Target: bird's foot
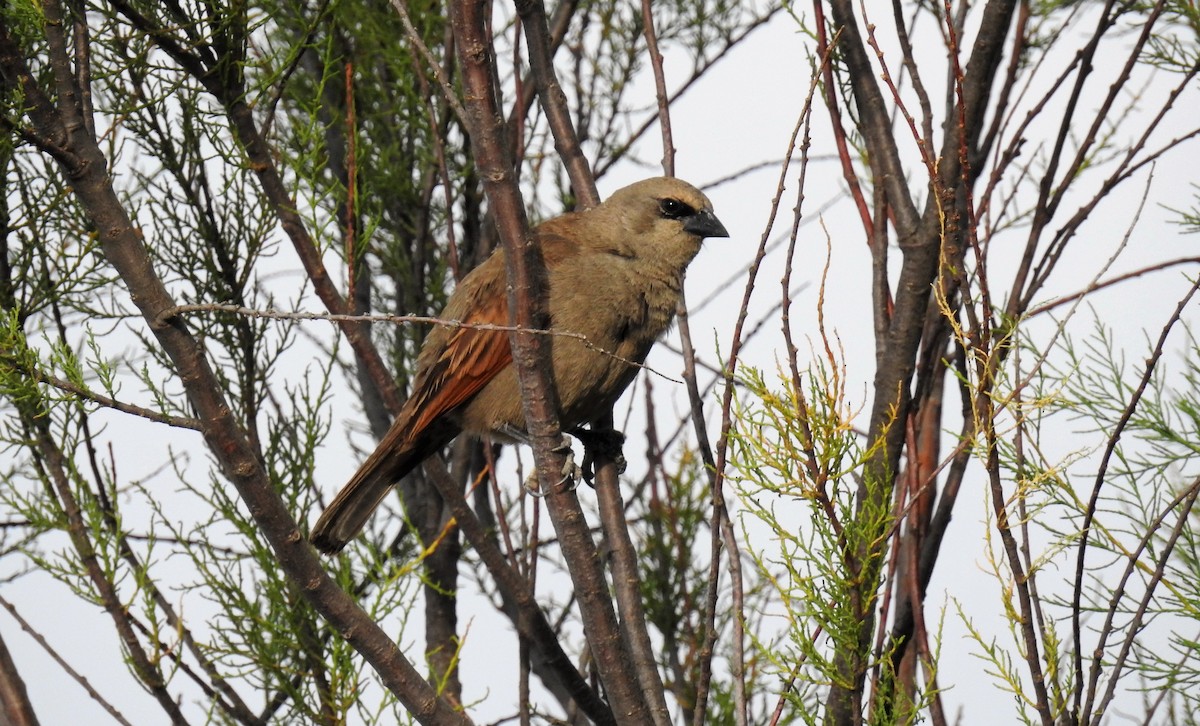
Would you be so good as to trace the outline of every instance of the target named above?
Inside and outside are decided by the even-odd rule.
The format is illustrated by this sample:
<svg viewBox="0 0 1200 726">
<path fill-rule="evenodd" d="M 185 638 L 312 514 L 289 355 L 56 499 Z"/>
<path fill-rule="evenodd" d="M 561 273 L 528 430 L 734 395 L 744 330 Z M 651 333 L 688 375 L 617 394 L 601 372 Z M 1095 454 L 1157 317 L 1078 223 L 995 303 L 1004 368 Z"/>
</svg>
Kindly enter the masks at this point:
<svg viewBox="0 0 1200 726">
<path fill-rule="evenodd" d="M 582 477 L 589 485 L 594 487 L 594 466 L 596 455 L 612 460 L 616 465 L 618 474 L 624 473 L 627 467 L 627 461 L 623 454 L 624 434 L 612 428 L 592 429 L 575 428 L 571 430 L 571 434 L 578 438 L 584 447 L 584 458 L 582 468 Z"/>
<path fill-rule="evenodd" d="M 565 458 L 558 486 L 563 487 L 565 491 L 572 491 L 578 487 L 579 483 L 584 477 L 584 470 L 575 462 L 571 438 L 564 434 L 560 442 L 551 449 L 555 453 L 562 454 Z M 541 497 L 545 495 L 540 488 L 538 473 L 536 469 L 525 479 L 524 487 L 528 493 L 535 497 Z"/>
</svg>

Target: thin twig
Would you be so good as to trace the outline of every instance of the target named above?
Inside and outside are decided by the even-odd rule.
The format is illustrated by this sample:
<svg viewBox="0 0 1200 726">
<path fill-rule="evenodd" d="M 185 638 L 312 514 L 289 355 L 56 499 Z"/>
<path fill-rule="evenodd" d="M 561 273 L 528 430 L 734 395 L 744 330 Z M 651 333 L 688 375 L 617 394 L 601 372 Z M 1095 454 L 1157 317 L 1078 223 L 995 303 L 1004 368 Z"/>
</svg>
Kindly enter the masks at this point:
<svg viewBox="0 0 1200 726">
<path fill-rule="evenodd" d="M 38 370 L 26 370 L 18 368 L 17 371 L 29 376 L 39 382 L 97 404 L 103 407 L 144 418 L 153 422 L 175 427 L 199 431 L 203 430 L 202 423 L 197 419 L 170 415 L 132 404 L 121 402 L 71 382 Z"/>
<path fill-rule="evenodd" d="M 663 149 L 662 166 L 665 176 L 674 176 L 675 166 L 675 150 L 670 119 L 670 100 L 667 93 L 663 65 L 663 57 L 659 49 L 654 24 L 654 19 L 651 0 L 642 0 L 641 5 L 644 35 L 646 40 L 648 53 L 655 82 L 656 97 Z"/>
<path fill-rule="evenodd" d="M 1115 691 L 1125 670 L 1130 653 L 1146 622 L 1146 615 L 1177 544 L 1184 531 L 1190 524 L 1192 511 L 1200 494 L 1200 478 L 1196 478 L 1179 493 L 1147 527 L 1137 546 L 1128 556 L 1126 566 L 1119 583 L 1113 590 L 1095 653 L 1103 653 L 1108 635 L 1115 633 L 1114 621 L 1118 615 L 1124 617 L 1130 614 L 1121 606 L 1128 581 L 1139 568 L 1138 559 L 1150 546 L 1169 513 L 1177 511 L 1178 515 L 1174 526 L 1168 536 L 1155 546 L 1155 567 L 1145 587 L 1141 600 L 1125 625 L 1125 637 L 1115 658 L 1101 666 L 1102 657 L 1093 659 L 1092 676 L 1088 689 L 1088 701 L 1080 723 L 1103 723 L 1105 714 L 1115 695 Z M 1108 683 L 1104 693 L 1096 705 L 1094 717 L 1091 712 L 1092 698 L 1102 669 L 1108 671 Z"/>
<path fill-rule="evenodd" d="M 1078 540 L 1074 583 L 1071 602 L 1071 625 L 1077 653 L 1082 653 L 1082 614 L 1083 579 L 1086 571 L 1086 560 L 1091 527 L 1097 513 L 1101 492 L 1106 482 L 1107 471 L 1115 455 L 1125 429 L 1137 410 L 1143 396 L 1149 387 L 1158 363 L 1165 349 L 1167 338 L 1181 318 L 1182 312 L 1200 287 L 1200 279 L 1196 280 L 1181 299 L 1159 335 L 1157 342 L 1146 360 L 1142 375 L 1123 412 L 1110 433 L 1102 455 L 1084 515 Z M 1074 712 L 1078 715 L 1085 715 L 1091 712 L 1094 687 L 1102 661 L 1099 657 L 1093 661 L 1086 702 L 1081 703 L 1084 695 L 1083 673 L 1081 655 L 1077 655 Z"/>
<path fill-rule="evenodd" d="M 29 622 L 24 619 L 14 605 L 2 596 L 0 596 L 0 605 L 7 610 L 25 632 L 74 680 L 117 722 L 126 726 L 133 726 L 130 722 L 91 685 L 87 678 L 75 670 L 46 640 L 43 635 L 32 627 Z"/>
<path fill-rule="evenodd" d="M 417 31 L 408 13 L 405 3 L 400 0 L 391 0 L 391 4 L 399 16 L 404 27 L 410 43 L 420 54 L 424 58 L 441 90 L 444 99 L 449 107 L 459 119 L 460 123 L 466 124 L 467 113 L 460 101 L 457 93 L 453 86 L 442 71 L 442 68 Z"/>
</svg>

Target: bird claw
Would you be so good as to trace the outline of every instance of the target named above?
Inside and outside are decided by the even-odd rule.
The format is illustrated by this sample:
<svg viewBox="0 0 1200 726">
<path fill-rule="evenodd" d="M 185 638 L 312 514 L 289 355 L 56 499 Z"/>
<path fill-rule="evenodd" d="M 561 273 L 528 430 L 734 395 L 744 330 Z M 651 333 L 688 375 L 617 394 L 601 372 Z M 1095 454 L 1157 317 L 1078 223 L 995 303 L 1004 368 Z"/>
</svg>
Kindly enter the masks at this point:
<svg viewBox="0 0 1200 726">
<path fill-rule="evenodd" d="M 575 461 L 571 438 L 564 434 L 561 441 L 551 449 L 555 453 L 563 455 L 565 459 L 558 486 L 564 487 L 564 491 L 574 491 L 585 476 L 584 471 Z M 536 468 L 526 479 L 524 483 L 525 490 L 531 495 L 538 498 L 545 496 L 545 493 L 541 491 Z"/>
<path fill-rule="evenodd" d="M 623 474 L 627 467 L 627 462 L 622 449 L 625 439 L 623 434 L 613 429 L 588 429 L 576 428 L 570 432 L 580 440 L 584 447 L 584 457 L 581 474 L 583 479 L 594 488 L 595 469 L 594 463 L 597 453 L 613 461 L 617 468 L 617 474 Z"/>
<path fill-rule="evenodd" d="M 536 468 L 526 477 L 523 487 L 528 494 L 535 498 L 541 498 L 545 496 L 543 492 L 541 492 Z"/>
</svg>

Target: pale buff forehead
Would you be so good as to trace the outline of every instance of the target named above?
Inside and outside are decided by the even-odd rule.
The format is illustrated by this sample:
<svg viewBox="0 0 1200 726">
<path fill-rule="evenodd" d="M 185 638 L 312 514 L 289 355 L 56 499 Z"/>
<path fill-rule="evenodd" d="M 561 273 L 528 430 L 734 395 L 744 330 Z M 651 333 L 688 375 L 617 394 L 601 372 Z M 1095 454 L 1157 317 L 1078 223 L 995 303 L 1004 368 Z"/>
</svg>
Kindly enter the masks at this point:
<svg viewBox="0 0 1200 726">
<path fill-rule="evenodd" d="M 711 210 L 712 204 L 703 193 L 690 184 L 677 178 L 657 177 L 637 182 L 613 193 L 607 202 L 618 202 L 638 200 L 657 200 L 667 198 L 676 199 L 687 204 L 693 208 Z"/>
</svg>

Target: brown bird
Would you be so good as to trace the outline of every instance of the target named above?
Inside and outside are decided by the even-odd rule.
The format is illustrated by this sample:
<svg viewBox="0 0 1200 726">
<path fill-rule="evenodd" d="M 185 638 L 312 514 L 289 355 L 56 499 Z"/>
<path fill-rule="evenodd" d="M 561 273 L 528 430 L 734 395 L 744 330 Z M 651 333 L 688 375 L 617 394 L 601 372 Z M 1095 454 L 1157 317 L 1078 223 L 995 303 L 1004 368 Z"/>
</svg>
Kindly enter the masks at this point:
<svg viewBox="0 0 1200 726">
<path fill-rule="evenodd" d="M 550 337 L 552 372 L 560 403 L 559 418 L 564 430 L 590 423 L 608 410 L 633 379 L 655 340 L 669 327 L 681 295 L 682 275 L 706 237 L 729 237 L 704 194 L 686 182 L 666 177 L 645 180 L 623 188 L 594 209 L 566 214 L 540 224 L 533 232 L 547 271 L 549 328 L 567 334 Z M 522 405 L 507 332 L 466 327 L 437 326 L 429 333 L 419 354 L 412 392 L 382 441 L 319 518 L 309 538 L 323 552 L 336 553 L 355 537 L 395 483 L 463 431 L 507 441 L 520 440 L 525 427 Z M 505 252 L 501 249 L 461 280 L 440 318 L 468 324 L 509 325 Z"/>
</svg>

